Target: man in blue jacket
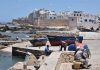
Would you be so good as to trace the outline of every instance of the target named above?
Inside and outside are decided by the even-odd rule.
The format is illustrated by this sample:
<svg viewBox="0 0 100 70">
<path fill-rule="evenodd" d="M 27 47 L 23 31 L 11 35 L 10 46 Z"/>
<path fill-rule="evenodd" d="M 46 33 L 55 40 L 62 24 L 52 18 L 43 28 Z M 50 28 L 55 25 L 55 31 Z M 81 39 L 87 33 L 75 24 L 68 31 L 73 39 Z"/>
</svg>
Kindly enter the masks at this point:
<svg viewBox="0 0 100 70">
<path fill-rule="evenodd" d="M 44 51 L 45 51 L 45 55 L 47 56 L 51 54 L 51 51 L 49 49 L 49 45 L 47 45 Z"/>
</svg>

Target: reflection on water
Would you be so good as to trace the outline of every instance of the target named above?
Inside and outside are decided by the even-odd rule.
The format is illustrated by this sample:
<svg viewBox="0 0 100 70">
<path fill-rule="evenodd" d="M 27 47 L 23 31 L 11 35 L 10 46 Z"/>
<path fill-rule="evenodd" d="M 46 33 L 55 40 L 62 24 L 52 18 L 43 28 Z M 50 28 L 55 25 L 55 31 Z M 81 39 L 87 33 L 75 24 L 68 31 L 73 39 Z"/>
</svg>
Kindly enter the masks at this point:
<svg viewBox="0 0 100 70">
<path fill-rule="evenodd" d="M 14 57 L 12 57 L 11 53 L 5 52 L 1 52 L 0 50 L 0 70 L 6 70 L 7 69 L 19 61 L 23 61 L 25 60 L 17 57 L 12 56 Z"/>
</svg>

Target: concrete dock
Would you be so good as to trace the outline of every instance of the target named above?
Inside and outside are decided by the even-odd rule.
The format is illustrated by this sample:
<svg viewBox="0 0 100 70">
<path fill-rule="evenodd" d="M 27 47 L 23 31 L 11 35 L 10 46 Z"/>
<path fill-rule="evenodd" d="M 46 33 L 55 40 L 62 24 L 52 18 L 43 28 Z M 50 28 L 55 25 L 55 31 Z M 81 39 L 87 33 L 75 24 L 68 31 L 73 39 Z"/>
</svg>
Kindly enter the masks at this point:
<svg viewBox="0 0 100 70">
<path fill-rule="evenodd" d="M 100 40 L 84 40 L 84 43 L 88 44 L 89 47 L 91 51 L 91 59 L 89 61 L 90 65 L 91 63 L 92 65 L 90 69 L 82 69 L 83 70 L 100 70 L 100 46 L 99 48 L 100 44 Z M 67 63 L 63 64 L 65 65 L 60 65 L 64 67 L 60 67 L 63 68 L 58 70 L 67 70 L 66 68 Z M 68 70 L 72 70 L 73 69 L 68 69 Z M 81 69 L 80 69 L 80 70 L 81 70 Z"/>
<path fill-rule="evenodd" d="M 100 70 L 100 46 L 99 48 L 100 44 L 100 40 L 86 40 L 83 42 L 88 44 L 90 49 L 91 49 L 91 55 L 90 64 L 92 64 L 91 68 L 88 70 Z"/>
<path fill-rule="evenodd" d="M 72 69 L 71 68 L 72 63 L 61 63 L 58 69 L 56 69 L 56 68 L 60 55 L 62 52 L 59 52 L 57 51 L 53 53 L 48 57 L 47 57 L 43 64 L 41 66 L 39 70 L 68 70 L 66 69 L 70 70 L 74 70 Z M 100 44 L 100 40 L 84 40 L 84 43 L 88 44 L 89 47 L 91 51 L 91 59 L 89 61 L 90 65 L 91 63 L 92 65 L 90 69 L 81 69 L 84 70 L 100 70 L 100 46 L 99 48 Z M 30 45 L 27 41 L 25 45 L 25 42 L 21 45 L 20 43 L 20 46 L 23 46 L 24 44 L 24 46 L 29 45 Z M 33 68 L 31 68 L 35 66 L 29 66 L 27 67 L 31 70 L 36 70 Z M 23 64 L 19 65 L 21 64 L 17 65 L 19 64 L 16 65 L 15 63 L 14 67 L 18 67 L 17 66 L 21 67 Z M 18 44 L 14 45 L 17 46 L 17 45 Z M 21 70 L 23 70 L 22 68 Z"/>
<path fill-rule="evenodd" d="M 17 47 L 21 47 L 25 48 L 26 46 L 31 45 L 29 41 L 25 42 L 22 42 L 16 43 L 12 45 L 6 46 L 8 47 L 0 50 L 6 52 L 11 52 L 12 54 L 12 47 L 16 46 Z"/>
</svg>

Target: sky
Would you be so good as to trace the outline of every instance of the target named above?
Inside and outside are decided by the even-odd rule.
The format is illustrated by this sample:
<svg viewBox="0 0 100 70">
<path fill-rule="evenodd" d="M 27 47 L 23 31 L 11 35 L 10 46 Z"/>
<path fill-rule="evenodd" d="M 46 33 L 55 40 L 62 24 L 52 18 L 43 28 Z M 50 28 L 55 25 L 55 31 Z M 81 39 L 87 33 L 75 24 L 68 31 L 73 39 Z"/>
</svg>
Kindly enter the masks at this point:
<svg viewBox="0 0 100 70">
<path fill-rule="evenodd" d="M 13 19 L 16 19 L 20 17 L 24 17 L 29 16 L 27 15 L 33 11 L 33 10 L 43 8 L 50 10 L 57 11 L 55 12 L 62 11 L 82 11 L 94 14 L 100 14 L 100 0 L 0 0 L 0 22 L 9 22 Z"/>
</svg>

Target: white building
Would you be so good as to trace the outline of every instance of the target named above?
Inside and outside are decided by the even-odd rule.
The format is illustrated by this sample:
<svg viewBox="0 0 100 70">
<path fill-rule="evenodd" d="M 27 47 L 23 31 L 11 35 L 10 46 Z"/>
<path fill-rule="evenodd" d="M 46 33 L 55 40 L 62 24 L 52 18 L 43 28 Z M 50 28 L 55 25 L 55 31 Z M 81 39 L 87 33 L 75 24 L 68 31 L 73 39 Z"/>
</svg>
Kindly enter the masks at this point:
<svg viewBox="0 0 100 70">
<path fill-rule="evenodd" d="M 77 19 L 77 24 L 78 28 L 80 26 L 82 26 L 89 29 L 92 27 L 95 29 L 97 29 L 99 24 L 99 21 L 98 16 L 86 13 L 85 13 L 82 11 L 75 11 L 71 13 L 70 12 L 69 16 L 74 17 L 78 18 Z"/>
<path fill-rule="evenodd" d="M 68 16 L 66 12 L 61 12 L 57 13 L 57 12 L 44 9 L 38 9 L 40 10 L 35 10 L 31 13 L 29 14 L 28 18 L 31 19 L 39 18 L 44 19 L 69 19 L 67 18 Z"/>
<path fill-rule="evenodd" d="M 31 14 L 29 14 L 28 18 L 32 20 L 38 19 L 36 20 L 41 19 L 39 20 L 44 19 L 50 20 L 48 19 L 52 20 L 53 18 L 53 20 L 56 19 L 60 20 L 58 19 L 65 19 L 69 20 L 71 26 L 72 25 L 78 27 L 82 26 L 83 27 L 89 29 L 93 27 L 95 29 L 97 29 L 100 24 L 100 17 L 98 15 L 88 14 L 90 13 L 85 13 L 82 11 L 75 11 L 71 12 L 67 11 L 68 12 L 64 11 L 66 12 L 58 12 L 57 14 L 57 12 L 44 9 L 41 9 L 33 11 Z"/>
</svg>

